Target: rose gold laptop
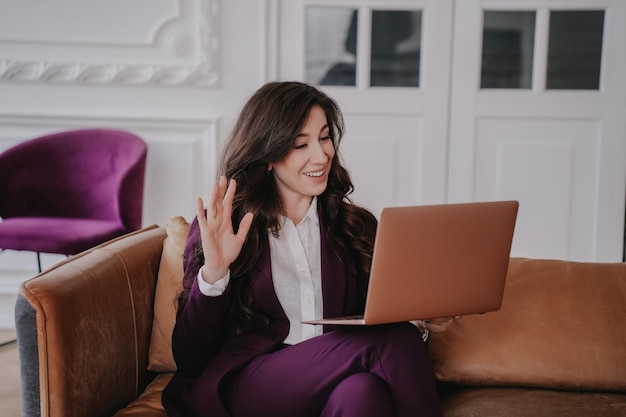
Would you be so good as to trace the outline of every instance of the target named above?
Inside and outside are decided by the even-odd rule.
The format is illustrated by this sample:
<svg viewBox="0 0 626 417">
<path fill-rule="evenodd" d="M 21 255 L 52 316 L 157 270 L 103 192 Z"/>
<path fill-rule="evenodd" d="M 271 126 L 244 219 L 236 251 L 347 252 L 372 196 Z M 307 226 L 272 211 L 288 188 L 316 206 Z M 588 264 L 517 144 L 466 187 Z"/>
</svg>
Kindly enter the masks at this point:
<svg viewBox="0 0 626 417">
<path fill-rule="evenodd" d="M 368 325 L 484 313 L 497 310 L 501 305 L 518 208 L 518 201 L 493 201 L 485 202 L 385 208 L 381 214 L 376 237 L 364 316 L 332 318 L 302 322 L 309 324 L 357 325 Z"/>
</svg>

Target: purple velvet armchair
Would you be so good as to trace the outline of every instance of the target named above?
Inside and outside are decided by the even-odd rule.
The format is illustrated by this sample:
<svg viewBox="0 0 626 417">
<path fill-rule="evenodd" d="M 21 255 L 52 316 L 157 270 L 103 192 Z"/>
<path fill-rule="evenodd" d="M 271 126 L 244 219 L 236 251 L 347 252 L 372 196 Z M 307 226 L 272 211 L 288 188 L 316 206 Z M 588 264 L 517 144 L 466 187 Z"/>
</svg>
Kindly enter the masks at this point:
<svg viewBox="0 0 626 417">
<path fill-rule="evenodd" d="M 105 129 L 86 129 L 55 133 L 23 142 L 0 153 L 0 249 L 22 250 L 36 252 L 40 269 L 39 253 L 73 255 L 118 236 L 139 229 L 142 222 L 143 194 L 147 151 L 146 143 L 135 135 L 124 131 Z"/>
</svg>

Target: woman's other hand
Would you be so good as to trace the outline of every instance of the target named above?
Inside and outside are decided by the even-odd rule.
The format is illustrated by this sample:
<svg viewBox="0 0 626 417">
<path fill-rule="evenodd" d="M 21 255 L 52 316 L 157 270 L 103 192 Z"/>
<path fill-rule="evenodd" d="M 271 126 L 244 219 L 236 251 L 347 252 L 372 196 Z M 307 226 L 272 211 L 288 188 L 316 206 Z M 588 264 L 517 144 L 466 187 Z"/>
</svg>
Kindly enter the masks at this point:
<svg viewBox="0 0 626 417">
<path fill-rule="evenodd" d="M 424 320 L 418 320 L 411 322 L 414 324 L 423 332 L 427 330 L 431 332 L 437 333 L 445 331 L 454 321 L 460 319 L 462 316 L 457 316 L 453 317 L 439 318 Z"/>
<path fill-rule="evenodd" d="M 202 277 L 206 282 L 213 284 L 226 275 L 230 266 L 240 253 L 253 220 L 253 213 L 248 213 L 241 219 L 237 234 L 234 233 L 232 225 L 232 205 L 236 189 L 236 181 L 232 178 L 229 183 L 223 175 L 218 182 L 214 185 L 205 214 L 203 199 L 198 197 L 197 204 L 197 216 L 200 229 L 205 262 L 202 268 Z"/>
</svg>

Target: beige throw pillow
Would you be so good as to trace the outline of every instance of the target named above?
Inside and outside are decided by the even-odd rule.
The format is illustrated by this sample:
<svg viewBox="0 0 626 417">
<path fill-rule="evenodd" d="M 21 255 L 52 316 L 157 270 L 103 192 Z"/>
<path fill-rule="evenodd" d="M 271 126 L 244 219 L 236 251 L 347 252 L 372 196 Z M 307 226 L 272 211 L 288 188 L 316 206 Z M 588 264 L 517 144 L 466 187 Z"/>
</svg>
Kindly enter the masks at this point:
<svg viewBox="0 0 626 417">
<path fill-rule="evenodd" d="M 163 244 L 163 248 L 155 294 L 153 327 L 150 341 L 148 370 L 159 372 L 172 372 L 177 369 L 172 355 L 171 338 L 176 318 L 177 302 L 177 297 L 182 288 L 183 270 L 183 253 L 190 224 L 182 217 L 178 216 L 171 219 L 166 227 L 167 236 Z"/>
</svg>

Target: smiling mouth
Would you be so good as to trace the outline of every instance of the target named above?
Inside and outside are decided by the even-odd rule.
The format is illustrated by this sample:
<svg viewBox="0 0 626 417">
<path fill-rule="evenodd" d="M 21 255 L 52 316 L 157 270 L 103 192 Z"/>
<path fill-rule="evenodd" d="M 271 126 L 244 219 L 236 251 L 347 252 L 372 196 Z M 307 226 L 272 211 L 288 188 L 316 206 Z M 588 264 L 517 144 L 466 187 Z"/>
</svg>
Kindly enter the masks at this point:
<svg viewBox="0 0 626 417">
<path fill-rule="evenodd" d="M 325 170 L 321 170 L 321 171 L 308 172 L 304 173 L 306 175 L 310 177 L 321 177 L 325 172 Z"/>
</svg>

